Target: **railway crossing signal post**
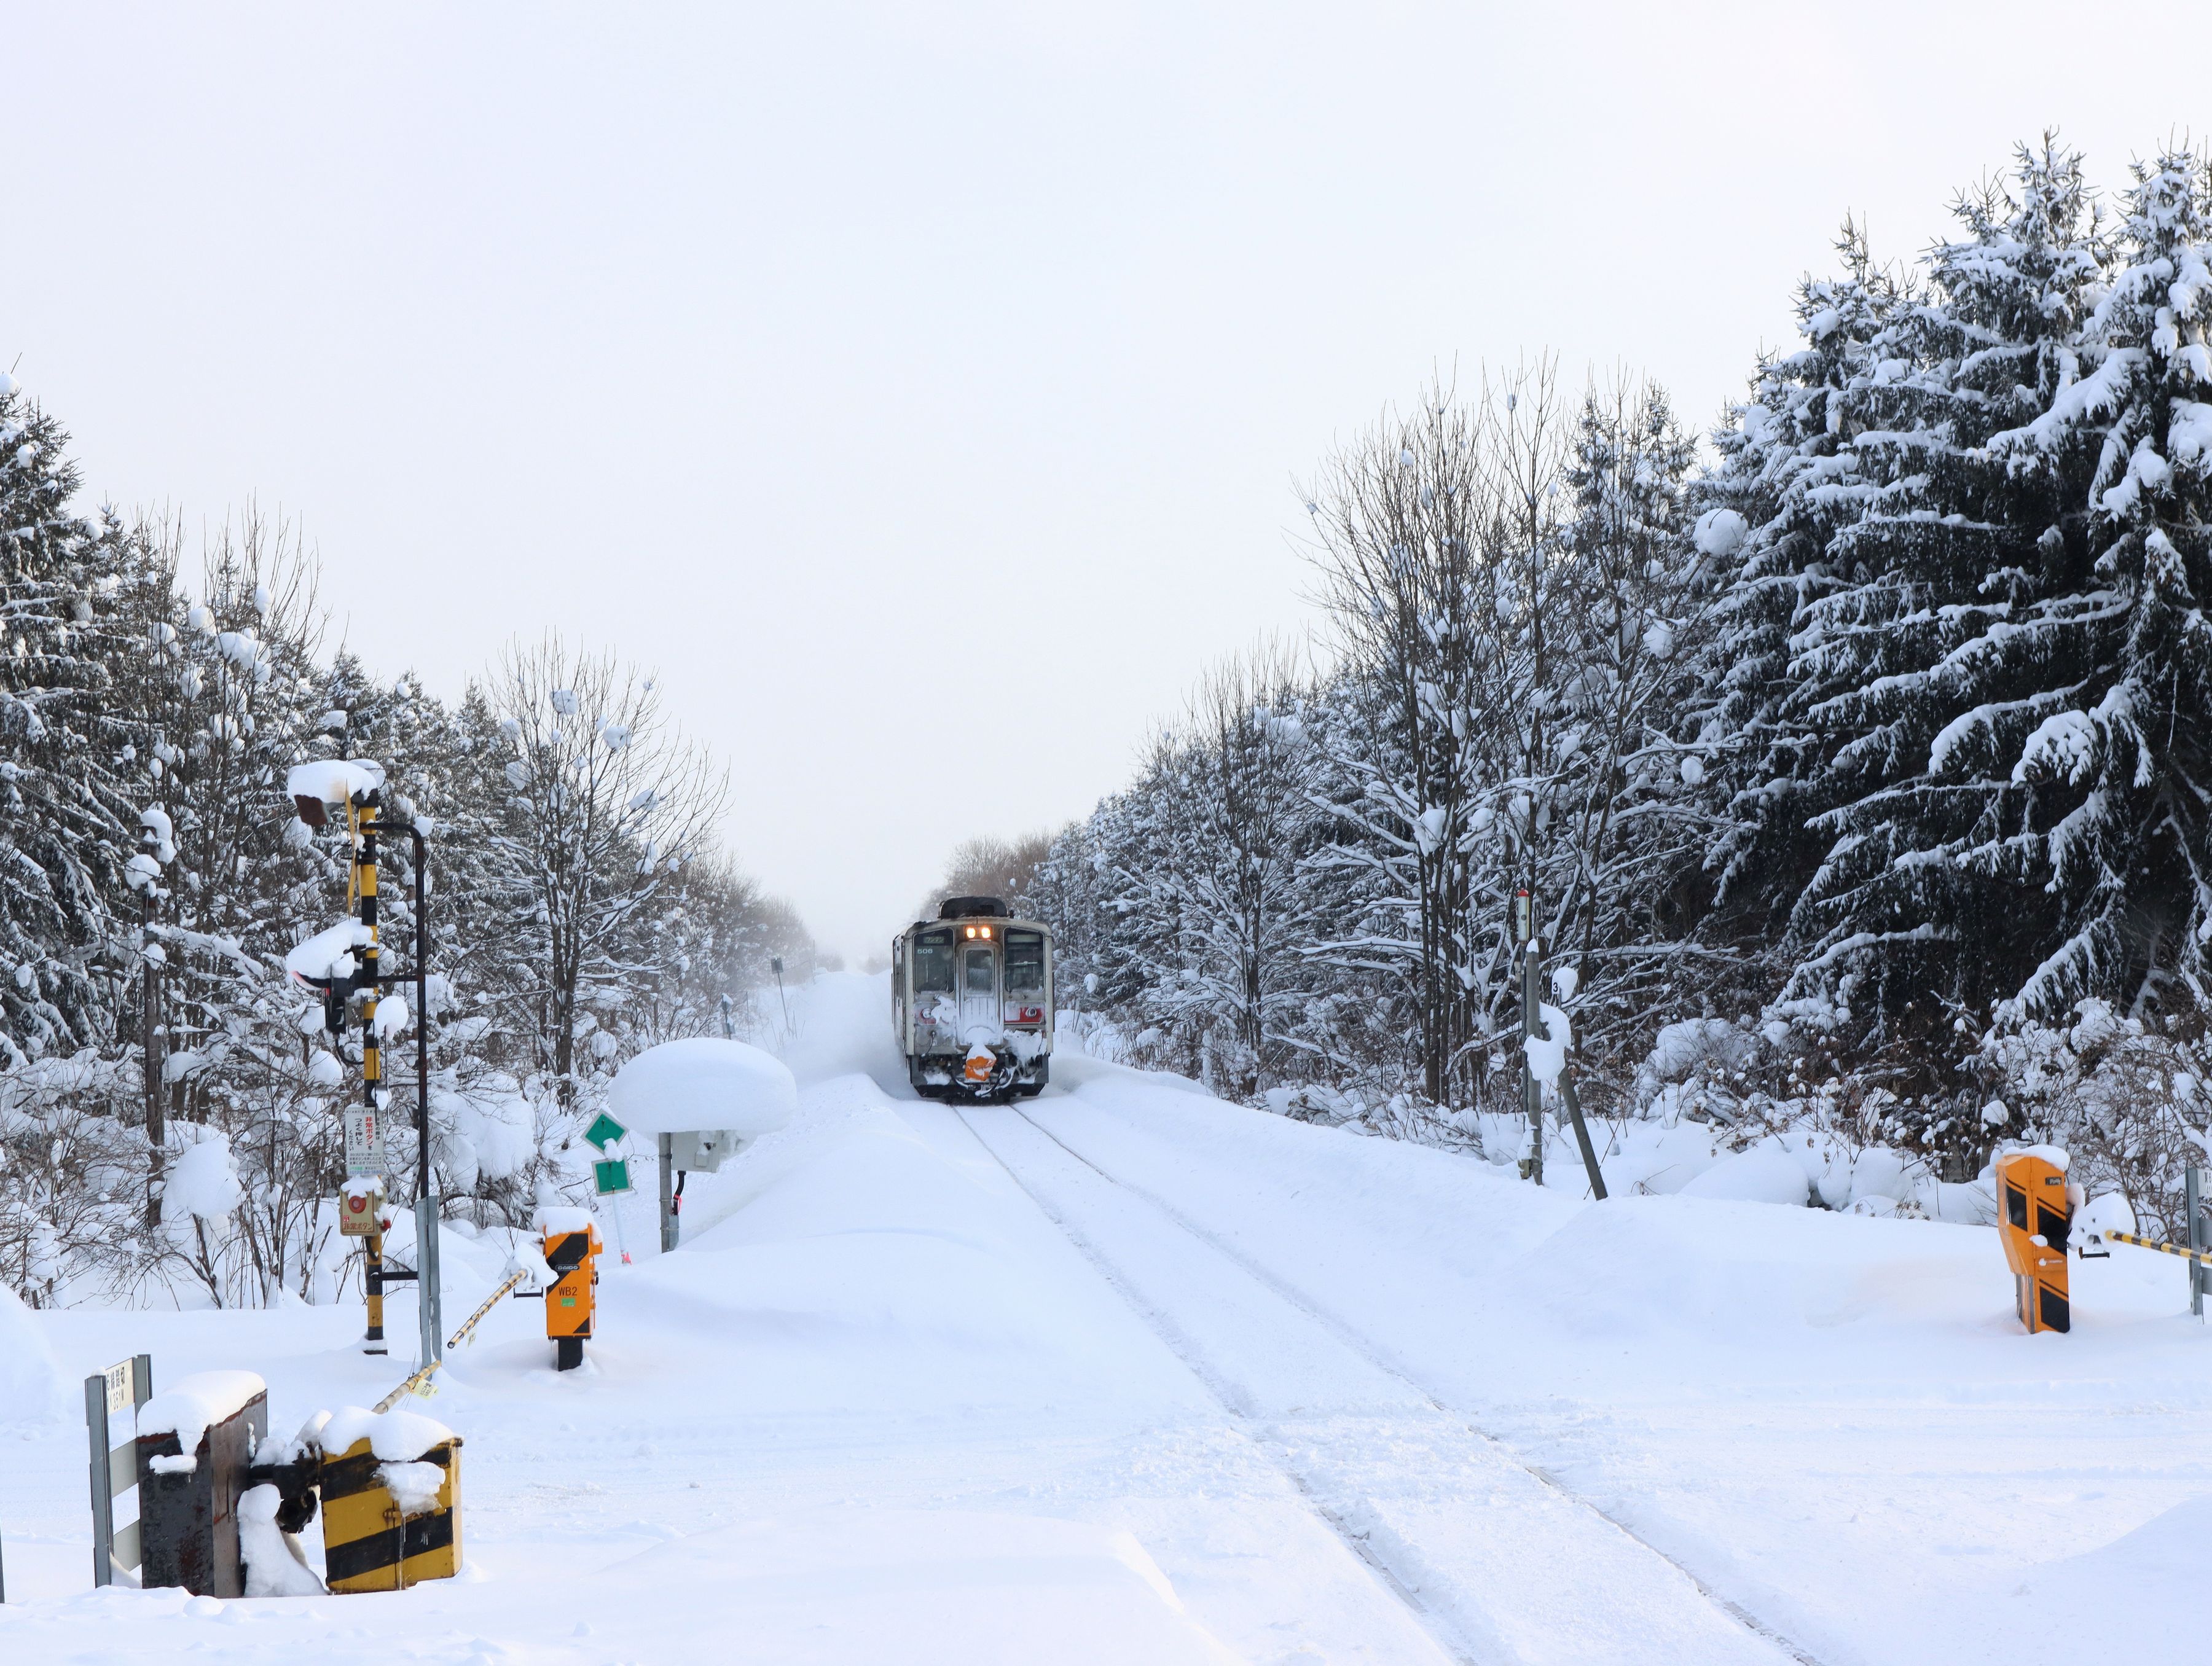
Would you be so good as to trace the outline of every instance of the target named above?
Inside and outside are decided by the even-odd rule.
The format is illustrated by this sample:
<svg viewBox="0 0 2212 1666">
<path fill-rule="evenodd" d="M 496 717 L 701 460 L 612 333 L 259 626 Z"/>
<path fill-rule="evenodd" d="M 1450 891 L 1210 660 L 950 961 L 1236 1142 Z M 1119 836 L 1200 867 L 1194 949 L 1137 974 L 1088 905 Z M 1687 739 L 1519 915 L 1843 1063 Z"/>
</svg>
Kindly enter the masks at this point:
<svg viewBox="0 0 2212 1666">
<path fill-rule="evenodd" d="M 325 1028 L 343 1034 L 351 997 L 362 1000 L 363 1099 L 348 1123 L 347 1156 L 349 1181 L 385 1172 L 384 1127 L 391 1094 L 383 1086 L 381 1037 L 375 1020 L 383 986 L 412 980 L 416 987 L 417 1182 L 416 1190 L 417 1267 L 411 1270 L 386 1265 L 380 1217 L 364 1244 L 367 1323 L 363 1352 L 384 1354 L 383 1297 L 386 1284 L 411 1281 L 417 1282 L 422 1354 L 425 1363 L 442 1356 L 438 1232 L 441 1212 L 431 1175 L 427 1044 L 426 839 L 418 822 L 386 821 L 380 808 L 381 769 L 349 763 L 334 772 L 327 766 L 301 766 L 288 783 L 299 819 L 313 829 L 327 825 L 329 807 L 343 808 L 350 851 L 349 900 L 367 939 L 359 947 L 360 968 L 349 977 L 294 974 L 324 997 Z M 379 839 L 385 833 L 404 834 L 412 840 L 412 910 L 414 967 L 386 977 L 381 969 L 378 912 Z"/>
</svg>

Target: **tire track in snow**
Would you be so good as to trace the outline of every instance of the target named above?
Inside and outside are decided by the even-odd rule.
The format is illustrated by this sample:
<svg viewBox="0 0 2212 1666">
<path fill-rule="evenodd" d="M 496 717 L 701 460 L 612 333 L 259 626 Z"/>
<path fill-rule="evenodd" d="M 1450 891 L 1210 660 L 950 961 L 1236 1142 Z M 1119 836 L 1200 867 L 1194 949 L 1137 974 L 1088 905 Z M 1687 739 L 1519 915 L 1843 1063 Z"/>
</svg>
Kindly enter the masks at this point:
<svg viewBox="0 0 2212 1666">
<path fill-rule="evenodd" d="M 1250 1395 L 1215 1370 L 1192 1337 L 1140 1294 L 1103 1250 L 1037 1189 L 986 1138 L 963 1109 L 949 1107 L 982 1149 L 1206 1388 L 1251 1445 L 1291 1485 L 1312 1513 L 1409 1613 L 1416 1623 L 1445 1656 L 1461 1666 L 1486 1666 L 1451 1623 L 1421 1597 L 1419 1576 L 1401 1572 L 1364 1533 L 1318 1493 L 1311 1480 L 1283 1457 L 1252 1426 L 1255 1410 Z"/>
<path fill-rule="evenodd" d="M 1110 1184 L 1142 1202 L 1258 1283 L 1376 1371 L 1397 1381 L 1559 1498 L 1589 1513 L 1683 1578 L 1720 1614 L 1803 1666 L 1824 1666 L 1822 1662 L 1787 1635 L 1712 1586 L 1698 1573 L 1590 1499 L 1570 1488 L 1550 1471 L 1522 1457 L 1511 1447 L 1389 1358 L 1381 1344 L 1319 1306 L 1286 1280 L 1189 1217 L 1183 1210 L 1142 1185 L 1112 1173 L 1018 1106 L 1015 1114 L 1066 1155 Z M 1023 1190 L 1036 1200 L 1036 1194 L 970 1123 L 969 1130 Z M 1078 1235 L 1039 1198 L 1039 1206 L 1073 1239 Z M 1078 1247 L 1106 1271 L 1097 1253 L 1078 1240 Z M 1159 1320 L 1140 1303 L 1132 1303 L 1158 1330 Z M 1130 1297 L 1124 1285 L 1109 1271 L 1117 1290 Z M 1184 1356 L 1194 1370 L 1206 1375 L 1196 1363 Z M 1183 1348 L 1170 1341 L 1181 1356 Z"/>
</svg>

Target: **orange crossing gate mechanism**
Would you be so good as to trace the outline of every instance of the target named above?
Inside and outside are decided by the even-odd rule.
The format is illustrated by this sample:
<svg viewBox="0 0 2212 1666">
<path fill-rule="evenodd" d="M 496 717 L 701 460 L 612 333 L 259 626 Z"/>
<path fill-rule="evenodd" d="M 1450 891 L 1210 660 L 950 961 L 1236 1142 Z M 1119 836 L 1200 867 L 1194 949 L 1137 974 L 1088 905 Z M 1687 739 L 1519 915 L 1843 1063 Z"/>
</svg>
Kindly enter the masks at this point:
<svg viewBox="0 0 2212 1666">
<path fill-rule="evenodd" d="M 2066 1332 L 2071 1328 L 2066 1251 L 2071 1214 L 2065 1168 L 2039 1150 L 2021 1150 L 1997 1156 L 1995 1165 L 1999 1208 L 1998 1229 L 2008 1263 L 2015 1277 L 2017 1312 L 2029 1333 L 2047 1330 Z"/>
<path fill-rule="evenodd" d="M 595 1261 L 604 1246 L 594 1225 L 577 1230 L 546 1229 L 544 1257 L 557 1278 L 545 1291 L 546 1335 L 556 1344 L 556 1369 L 564 1371 L 581 1365 L 583 1342 L 592 1336 L 597 1272 Z"/>
</svg>

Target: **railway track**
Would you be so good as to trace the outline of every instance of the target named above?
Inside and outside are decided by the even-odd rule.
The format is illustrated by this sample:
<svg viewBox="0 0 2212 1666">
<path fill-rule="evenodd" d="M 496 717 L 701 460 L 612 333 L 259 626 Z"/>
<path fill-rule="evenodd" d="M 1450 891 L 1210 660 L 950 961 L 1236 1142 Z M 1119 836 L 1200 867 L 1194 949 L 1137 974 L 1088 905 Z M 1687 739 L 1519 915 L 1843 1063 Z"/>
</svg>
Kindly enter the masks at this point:
<svg viewBox="0 0 2212 1666">
<path fill-rule="evenodd" d="M 1322 1523 L 1406 1609 L 1445 1657 L 1471 1666 L 1502 1662 L 1593 1662 L 1630 1659 L 1822 1664 L 1814 1656 L 1540 1467 L 1526 1462 L 1447 1397 L 1389 1358 L 1386 1349 L 1164 1197 L 1105 1167 L 1026 1112 L 952 1111 L 969 1135 L 1197 1378 Z"/>
</svg>

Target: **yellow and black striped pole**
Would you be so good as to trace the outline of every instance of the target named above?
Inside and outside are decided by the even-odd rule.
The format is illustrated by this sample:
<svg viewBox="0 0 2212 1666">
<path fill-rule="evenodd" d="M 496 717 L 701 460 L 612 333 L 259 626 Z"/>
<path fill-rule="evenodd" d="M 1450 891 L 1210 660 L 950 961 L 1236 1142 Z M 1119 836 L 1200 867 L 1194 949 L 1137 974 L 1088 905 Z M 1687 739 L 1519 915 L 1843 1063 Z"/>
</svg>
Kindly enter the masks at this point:
<svg viewBox="0 0 2212 1666">
<path fill-rule="evenodd" d="M 382 1113 L 380 1053 L 375 1023 L 379 969 L 377 932 L 377 822 L 363 816 L 364 807 L 356 797 L 349 797 L 347 809 L 352 848 L 352 881 L 360 919 L 368 930 L 368 942 L 362 952 L 364 964 L 363 1045 L 364 1099 L 374 1127 L 380 1135 Z M 388 1352 L 384 1336 L 383 1239 L 380 1232 L 367 1238 L 365 1251 L 367 1316 L 366 1353 L 381 1354 Z"/>
<path fill-rule="evenodd" d="M 2178 1257 L 2199 1266 L 2212 1267 L 2212 1251 L 2193 1249 L 2175 1244 L 2152 1239 L 2132 1233 L 2109 1228 L 2101 1228 L 2098 1233 L 2100 1237 Z"/>
</svg>

